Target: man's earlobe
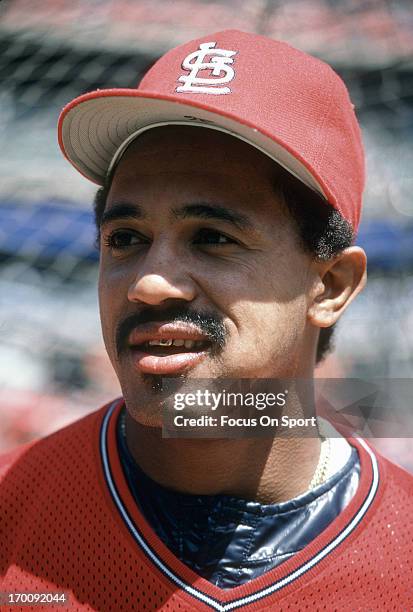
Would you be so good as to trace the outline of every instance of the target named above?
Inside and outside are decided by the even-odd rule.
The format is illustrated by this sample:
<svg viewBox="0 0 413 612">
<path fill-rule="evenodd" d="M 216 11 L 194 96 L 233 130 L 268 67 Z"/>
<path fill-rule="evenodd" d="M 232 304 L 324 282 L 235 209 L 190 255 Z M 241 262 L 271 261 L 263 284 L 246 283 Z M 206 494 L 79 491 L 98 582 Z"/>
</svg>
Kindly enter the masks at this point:
<svg viewBox="0 0 413 612">
<path fill-rule="evenodd" d="M 335 258 L 327 262 L 319 262 L 315 264 L 318 271 L 318 282 L 314 290 L 312 301 L 309 306 L 307 317 L 314 326 L 322 328 L 331 326 L 338 320 L 344 311 L 365 286 L 367 275 L 366 269 L 367 265 L 366 253 L 359 247 L 353 246 L 344 250 Z"/>
</svg>

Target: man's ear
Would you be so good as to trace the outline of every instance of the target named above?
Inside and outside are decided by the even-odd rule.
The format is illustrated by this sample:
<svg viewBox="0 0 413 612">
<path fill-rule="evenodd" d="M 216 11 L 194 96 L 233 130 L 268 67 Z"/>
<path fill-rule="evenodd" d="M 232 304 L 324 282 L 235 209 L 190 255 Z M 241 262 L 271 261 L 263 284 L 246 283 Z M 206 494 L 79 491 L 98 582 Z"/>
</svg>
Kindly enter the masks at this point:
<svg viewBox="0 0 413 612">
<path fill-rule="evenodd" d="M 323 262 L 315 262 L 317 280 L 315 284 L 308 311 L 307 317 L 310 323 L 317 327 L 329 327 L 337 321 L 347 307 L 365 286 L 367 275 L 367 259 L 364 250 L 359 247 L 353 246 L 345 249 L 336 258 Z"/>
</svg>

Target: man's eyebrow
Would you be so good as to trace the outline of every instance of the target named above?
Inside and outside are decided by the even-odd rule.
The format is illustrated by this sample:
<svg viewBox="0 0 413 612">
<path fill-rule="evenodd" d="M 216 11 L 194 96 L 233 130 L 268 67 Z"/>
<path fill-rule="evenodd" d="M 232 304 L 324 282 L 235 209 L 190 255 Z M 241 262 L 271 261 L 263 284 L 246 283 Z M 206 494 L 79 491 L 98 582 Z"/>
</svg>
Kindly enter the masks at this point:
<svg viewBox="0 0 413 612">
<path fill-rule="evenodd" d="M 247 216 L 220 205 L 215 205 L 213 206 L 206 203 L 196 203 L 186 205 L 180 208 L 171 209 L 174 216 L 181 219 L 193 217 L 207 219 L 216 219 L 225 221 L 231 223 L 241 229 L 245 230 L 254 229 L 254 225 Z"/>
<path fill-rule="evenodd" d="M 116 203 L 103 213 L 100 222 L 100 227 L 112 221 L 115 221 L 121 219 L 142 219 L 146 217 L 146 215 L 142 207 L 138 205 L 134 205 L 125 203 Z"/>
</svg>

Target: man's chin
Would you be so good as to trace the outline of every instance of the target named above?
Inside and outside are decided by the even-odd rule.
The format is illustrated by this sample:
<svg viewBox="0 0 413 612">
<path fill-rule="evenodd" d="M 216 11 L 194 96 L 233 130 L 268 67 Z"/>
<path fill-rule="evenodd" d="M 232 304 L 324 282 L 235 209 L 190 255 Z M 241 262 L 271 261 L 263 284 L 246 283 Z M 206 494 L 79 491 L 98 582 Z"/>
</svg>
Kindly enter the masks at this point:
<svg viewBox="0 0 413 612">
<path fill-rule="evenodd" d="M 150 394 L 144 392 L 140 394 L 124 394 L 124 398 L 127 410 L 133 420 L 140 425 L 150 427 L 162 428 L 162 419 L 163 411 L 162 402 L 154 396 L 161 392 L 152 390 Z"/>
</svg>

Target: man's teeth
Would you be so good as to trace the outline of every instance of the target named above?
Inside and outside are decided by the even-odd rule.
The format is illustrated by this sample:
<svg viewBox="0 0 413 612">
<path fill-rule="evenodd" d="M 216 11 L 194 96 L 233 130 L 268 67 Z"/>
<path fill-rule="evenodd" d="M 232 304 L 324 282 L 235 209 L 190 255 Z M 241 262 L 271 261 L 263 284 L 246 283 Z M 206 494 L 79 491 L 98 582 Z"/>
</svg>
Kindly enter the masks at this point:
<svg viewBox="0 0 413 612">
<path fill-rule="evenodd" d="M 188 349 L 191 349 L 195 347 L 199 347 L 203 345 L 205 341 L 196 341 L 188 339 L 184 340 L 185 339 L 155 339 L 153 340 L 149 340 L 148 343 L 149 346 L 157 346 L 168 347 L 172 346 L 181 347 L 183 346 Z"/>
<path fill-rule="evenodd" d="M 173 340 L 171 339 L 161 339 L 159 340 L 149 340 L 149 342 L 148 342 L 150 346 L 172 346 L 173 342 Z"/>
</svg>

